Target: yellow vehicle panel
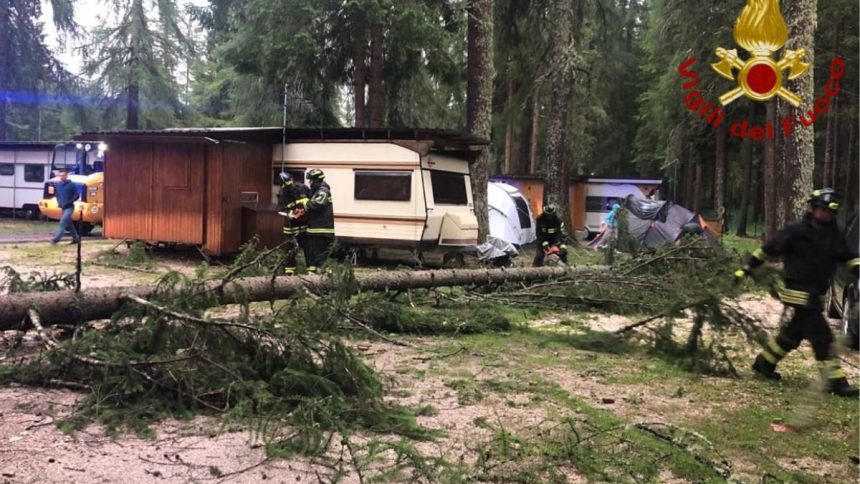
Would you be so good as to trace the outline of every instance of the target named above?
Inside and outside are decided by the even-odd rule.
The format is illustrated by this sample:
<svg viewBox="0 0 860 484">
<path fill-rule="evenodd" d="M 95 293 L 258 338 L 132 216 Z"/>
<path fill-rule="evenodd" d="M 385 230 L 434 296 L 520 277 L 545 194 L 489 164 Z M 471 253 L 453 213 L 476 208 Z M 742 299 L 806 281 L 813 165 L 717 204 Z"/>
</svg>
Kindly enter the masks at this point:
<svg viewBox="0 0 860 484">
<path fill-rule="evenodd" d="M 103 184 L 104 174 L 100 172 L 85 176 L 71 175 L 70 180 L 78 184 L 83 183 L 86 187 L 86 202 L 76 201 L 73 215 L 73 221 L 81 221 L 95 225 L 101 225 L 103 221 L 103 209 L 104 195 Z M 50 198 L 41 199 L 39 203 L 39 208 L 43 216 L 52 220 L 59 220 L 62 210 L 58 207 L 55 195 Z M 49 186 L 48 191 L 49 195 L 53 195 L 54 186 Z"/>
</svg>

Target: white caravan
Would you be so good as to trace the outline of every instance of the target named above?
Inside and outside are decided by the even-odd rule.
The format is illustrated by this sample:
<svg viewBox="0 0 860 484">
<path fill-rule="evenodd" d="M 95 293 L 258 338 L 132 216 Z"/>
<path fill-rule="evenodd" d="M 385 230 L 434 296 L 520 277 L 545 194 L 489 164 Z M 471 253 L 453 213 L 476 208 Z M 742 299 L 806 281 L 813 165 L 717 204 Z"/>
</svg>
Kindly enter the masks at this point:
<svg viewBox="0 0 860 484">
<path fill-rule="evenodd" d="M 606 214 L 610 212 L 614 204 L 622 204 L 629 194 L 640 200 L 647 198 L 640 187 L 643 184 L 659 186 L 660 180 L 591 179 L 589 179 L 586 187 L 585 226 L 589 233 L 593 235 L 600 232 L 600 226 Z"/>
<path fill-rule="evenodd" d="M 340 142 L 276 144 L 273 149 L 273 183 L 282 167 L 303 183 L 306 169 L 318 168 L 324 171 L 326 181 L 331 187 L 335 216 L 336 237 L 342 246 L 361 248 L 405 248 L 417 251 L 436 248 L 453 249 L 474 245 L 477 241 L 477 221 L 474 214 L 468 161 L 442 152 L 431 151 L 423 154 L 395 143 L 383 142 Z"/>
<path fill-rule="evenodd" d="M 50 169 L 53 151 L 55 143 L 45 142 L 0 142 L 0 210 L 11 211 L 14 215 L 29 218 L 38 218 L 40 214 L 38 203 L 43 198 L 44 186 L 45 181 L 50 177 Z"/>
</svg>

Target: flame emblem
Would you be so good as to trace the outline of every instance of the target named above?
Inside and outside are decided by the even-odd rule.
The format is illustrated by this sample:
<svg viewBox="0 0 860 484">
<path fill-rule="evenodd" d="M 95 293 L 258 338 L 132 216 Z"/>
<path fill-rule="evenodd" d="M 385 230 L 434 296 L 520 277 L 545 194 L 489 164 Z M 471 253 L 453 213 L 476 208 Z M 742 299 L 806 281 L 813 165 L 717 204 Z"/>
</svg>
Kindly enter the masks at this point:
<svg viewBox="0 0 860 484">
<path fill-rule="evenodd" d="M 802 62 L 806 54 L 805 49 L 786 50 L 779 61 L 773 60 L 773 54 L 784 46 L 788 39 L 788 30 L 784 19 L 780 11 L 779 0 L 748 0 L 734 26 L 734 41 L 750 54 L 746 62 L 739 57 L 736 49 L 728 50 L 720 47 L 716 49 L 716 55 L 721 61 L 710 65 L 718 74 L 730 80 L 735 80 L 735 69 L 740 72 L 737 80 L 738 86 L 719 97 L 721 105 L 726 105 L 744 95 L 754 101 L 767 101 L 777 95 L 795 107 L 799 107 L 803 99 L 783 86 L 783 71 L 788 70 L 787 78 L 792 81 L 810 69 L 810 63 Z"/>
</svg>

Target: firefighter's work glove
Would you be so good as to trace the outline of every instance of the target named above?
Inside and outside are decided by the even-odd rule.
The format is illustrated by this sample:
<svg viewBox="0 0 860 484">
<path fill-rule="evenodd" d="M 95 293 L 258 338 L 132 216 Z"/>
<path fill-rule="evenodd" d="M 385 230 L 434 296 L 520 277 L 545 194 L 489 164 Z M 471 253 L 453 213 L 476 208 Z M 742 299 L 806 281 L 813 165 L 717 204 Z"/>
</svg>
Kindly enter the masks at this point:
<svg viewBox="0 0 860 484">
<path fill-rule="evenodd" d="M 545 248 L 549 246 L 549 242 L 547 241 L 543 241 L 541 245 Z"/>
<path fill-rule="evenodd" d="M 743 281 L 749 273 L 749 270 L 745 268 L 740 268 L 734 272 L 734 281 L 736 285 L 742 283 Z"/>
<path fill-rule="evenodd" d="M 559 248 L 561 251 L 565 251 L 567 250 L 567 246 L 563 244 L 562 243 L 559 247 Z"/>
</svg>

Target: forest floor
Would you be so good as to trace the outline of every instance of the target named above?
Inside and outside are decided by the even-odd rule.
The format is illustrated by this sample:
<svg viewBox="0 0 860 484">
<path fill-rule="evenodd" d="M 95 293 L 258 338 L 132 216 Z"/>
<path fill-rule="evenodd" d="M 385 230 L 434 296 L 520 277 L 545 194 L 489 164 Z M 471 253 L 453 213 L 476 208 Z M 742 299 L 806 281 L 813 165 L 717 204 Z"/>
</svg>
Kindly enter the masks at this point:
<svg viewBox="0 0 860 484">
<path fill-rule="evenodd" d="M 590 312 L 523 311 L 511 332 L 445 337 L 396 337 L 410 347 L 357 339 L 350 342 L 383 377 L 389 401 L 422 409 L 418 423 L 437 431 L 433 439 L 414 443 L 415 468 L 433 461 L 448 463 L 434 481 L 556 482 L 637 481 L 657 468 L 659 482 L 722 482 L 729 473 L 740 482 L 855 482 L 858 472 L 858 403 L 821 394 L 810 348 L 805 344 L 781 365 L 785 381 L 776 384 L 755 379 L 748 367 L 756 350 L 739 335 L 729 338 L 729 351 L 740 378 L 704 376 L 685 370 L 678 360 L 644 346 L 607 337 L 611 332 L 632 321 L 626 317 Z M 359 435 L 364 458 L 354 458 L 346 465 L 342 446 L 336 442 L 326 455 L 314 458 L 267 459 L 260 436 L 237 423 L 225 424 L 213 417 L 163 421 L 153 428 L 154 436 L 109 435 L 98 424 L 67 434 L 56 425 L 72 414 L 84 394 L 75 391 L 0 385 L 0 482 L 330 482 L 368 482 L 375 477 L 410 482 L 420 474 L 384 475 L 387 458 L 371 459 L 370 449 L 386 436 Z M 145 269 L 129 270 L 121 256 L 104 256 L 117 242 L 97 240 L 84 245 L 84 262 L 84 288 L 151 283 L 169 269 L 192 274 L 202 259 L 195 253 L 161 254 Z M 74 247 L 34 244 L 0 245 L 0 266 L 10 265 L 20 273 L 73 271 Z M 20 341 L 13 332 L 0 333 L 0 365 L 39 353 L 39 342 L 29 332 Z M 762 295 L 749 295 L 736 302 L 768 328 L 777 327 L 781 304 Z M 860 377 L 858 354 L 847 351 L 842 356 L 850 379 L 855 385 Z"/>
</svg>

